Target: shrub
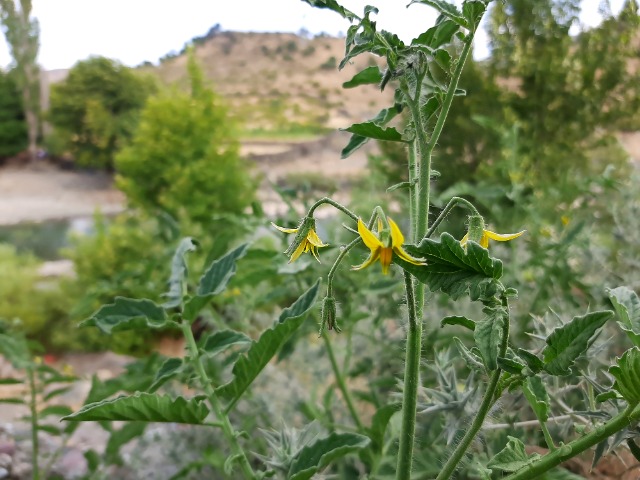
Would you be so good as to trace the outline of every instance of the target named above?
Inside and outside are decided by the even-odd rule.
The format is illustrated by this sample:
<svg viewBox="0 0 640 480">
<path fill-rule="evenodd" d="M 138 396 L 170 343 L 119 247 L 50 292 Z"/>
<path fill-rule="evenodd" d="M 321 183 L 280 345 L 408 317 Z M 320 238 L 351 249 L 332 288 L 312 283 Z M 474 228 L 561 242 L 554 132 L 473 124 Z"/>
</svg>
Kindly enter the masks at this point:
<svg viewBox="0 0 640 480">
<path fill-rule="evenodd" d="M 0 70 L 0 158 L 6 157 L 10 157 L 26 149 L 28 144 L 27 125 L 24 116 L 21 97 L 18 93 L 18 87 L 10 73 L 5 73 Z"/>
</svg>

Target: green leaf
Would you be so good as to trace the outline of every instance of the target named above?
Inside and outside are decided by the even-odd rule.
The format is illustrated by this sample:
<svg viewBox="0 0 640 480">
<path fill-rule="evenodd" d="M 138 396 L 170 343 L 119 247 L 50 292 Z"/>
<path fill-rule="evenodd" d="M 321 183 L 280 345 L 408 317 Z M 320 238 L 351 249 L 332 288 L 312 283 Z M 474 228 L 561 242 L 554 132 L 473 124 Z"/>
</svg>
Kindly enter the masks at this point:
<svg viewBox="0 0 640 480">
<path fill-rule="evenodd" d="M 542 422 L 546 422 L 549 417 L 549 411 L 550 399 L 546 389 L 539 376 L 532 377 L 528 377 L 522 385 L 522 390 L 527 400 L 534 411 L 538 419 Z"/>
<path fill-rule="evenodd" d="M 413 265 L 403 260 L 394 254 L 394 261 L 428 287 L 433 292 L 441 291 L 451 296 L 455 300 L 469 293 L 472 300 L 480 300 L 491 297 L 496 293 L 497 281 L 502 275 L 502 262 L 489 256 L 488 250 L 483 248 L 475 242 L 467 242 L 466 250 L 449 233 L 443 233 L 439 241 L 427 239 L 417 246 L 408 245 L 404 246 L 408 253 L 417 258 L 423 258 L 428 262 L 426 266 Z"/>
<path fill-rule="evenodd" d="M 613 375 L 616 380 L 612 388 L 618 392 L 629 404 L 640 403 L 640 348 L 634 347 L 625 352 L 622 357 L 617 360 L 616 365 L 610 367 L 609 372 Z"/>
<path fill-rule="evenodd" d="M 571 373 L 570 368 L 578 357 L 588 349 L 592 338 L 596 333 L 613 315 L 613 311 L 598 311 L 589 313 L 583 316 L 576 316 L 568 323 L 556 329 L 550 334 L 546 340 L 547 345 L 543 351 L 543 356 L 545 364 L 544 370 L 553 375 L 568 375 Z"/>
<path fill-rule="evenodd" d="M 513 358 L 502 357 L 498 357 L 497 360 L 498 367 L 508 373 L 515 375 L 519 375 L 522 373 L 522 369 L 526 366 Z"/>
<path fill-rule="evenodd" d="M 519 439 L 509 436 L 508 437 L 508 442 L 505 448 L 492 458 L 487 465 L 490 468 L 502 471 L 502 472 L 511 473 L 515 472 L 539 459 L 540 455 L 535 453 L 530 456 L 526 454 L 524 445 Z"/>
<path fill-rule="evenodd" d="M 19 379 L 13 378 L 3 378 L 1 379 L 0 380 L 0 385 L 11 385 L 22 384 L 23 382 L 24 381 Z"/>
<path fill-rule="evenodd" d="M 377 410 L 372 419 L 371 427 L 369 429 L 369 437 L 371 440 L 371 446 L 374 451 L 381 452 L 384 445 L 384 438 L 387 427 L 392 416 L 397 412 L 401 411 L 401 404 L 390 404 L 382 407 Z"/>
<path fill-rule="evenodd" d="M 152 393 L 156 391 L 165 383 L 169 380 L 174 377 L 182 370 L 183 364 L 183 360 L 180 358 L 167 358 L 158 371 L 155 377 L 154 381 L 147 391 L 150 393 Z"/>
<path fill-rule="evenodd" d="M 460 26 L 465 28 L 469 28 L 469 23 L 455 5 L 452 4 L 445 0 L 412 0 L 409 6 L 415 3 L 424 4 L 433 7 L 441 14 L 448 18 Z"/>
<path fill-rule="evenodd" d="M 635 346 L 640 346 L 640 299 L 636 293 L 628 287 L 622 286 L 607 291 L 611 302 L 620 320 L 618 324 L 628 336 Z"/>
<path fill-rule="evenodd" d="M 247 352 L 239 357 L 232 370 L 234 378 L 229 382 L 216 389 L 216 393 L 220 396 L 231 401 L 230 405 L 234 405 L 258 375 L 294 331 L 302 325 L 305 315 L 315 303 L 320 283 L 319 279 L 315 284 L 295 301 L 293 305 L 283 310 L 280 316 L 271 328 L 263 332 L 259 339 L 253 342 Z"/>
<path fill-rule="evenodd" d="M 484 366 L 480 357 L 479 357 L 465 346 L 459 338 L 454 337 L 454 341 L 457 349 L 465 360 L 469 368 L 475 370 L 483 370 Z"/>
<path fill-rule="evenodd" d="M 196 291 L 196 295 L 185 302 L 183 317 L 188 321 L 193 321 L 202 308 L 215 296 L 223 292 L 231 279 L 236 273 L 237 269 L 236 262 L 247 253 L 248 244 L 243 244 L 213 262 L 202 276 Z"/>
<path fill-rule="evenodd" d="M 361 71 L 355 75 L 352 79 L 348 81 L 343 83 L 342 87 L 346 89 L 353 88 L 361 85 L 370 84 L 379 84 L 382 79 L 382 73 L 378 66 L 370 66 Z"/>
<path fill-rule="evenodd" d="M 164 309 L 148 299 L 133 299 L 122 297 L 116 297 L 113 304 L 104 305 L 89 318 L 79 324 L 80 327 L 95 326 L 105 333 L 110 334 L 117 331 L 141 329 L 148 328 L 159 329 L 167 326 L 170 322 Z"/>
<path fill-rule="evenodd" d="M 477 27 L 486 9 L 486 2 L 482 0 L 465 0 L 462 9 L 462 14 L 469 26 L 468 28 L 471 30 L 475 30 Z"/>
<path fill-rule="evenodd" d="M 287 476 L 288 480 L 307 480 L 311 478 L 319 471 L 328 466 L 331 462 L 348 454 L 353 453 L 365 448 L 369 445 L 370 441 L 367 437 L 358 434 L 350 433 L 332 433 L 331 435 L 304 447 L 299 451 L 293 460 Z"/>
<path fill-rule="evenodd" d="M 71 386 L 67 386 L 65 387 L 61 387 L 50 391 L 42 398 L 45 402 L 55 397 L 66 393 L 70 391 L 73 387 Z"/>
<path fill-rule="evenodd" d="M 444 317 L 441 321 L 441 328 L 447 325 L 456 325 L 464 327 L 472 331 L 475 330 L 476 322 L 464 316 L 452 315 L 454 316 L 450 316 Z"/>
<path fill-rule="evenodd" d="M 4 398 L 0 398 L 0 403 L 13 404 L 26 404 L 25 400 L 23 398 L 11 397 L 8 397 Z"/>
<path fill-rule="evenodd" d="M 484 364 L 490 372 L 498 368 L 498 358 L 503 341 L 505 324 L 508 320 L 508 313 L 502 306 L 490 309 L 485 309 L 488 317 L 477 323 L 474 333 L 474 338 L 477 346 L 483 359 Z"/>
<path fill-rule="evenodd" d="M 444 45 L 450 43 L 453 36 L 459 29 L 459 25 L 450 20 L 445 20 L 432 27 L 412 41 L 412 46 L 426 46 L 429 50 L 433 51 L 438 49 Z"/>
<path fill-rule="evenodd" d="M 368 142 L 370 138 L 360 135 L 354 134 L 345 148 L 341 151 L 341 158 L 344 159 L 350 156 L 355 151 Z M 377 125 L 381 126 L 381 127 L 385 125 L 399 113 L 398 108 L 392 107 L 387 109 L 383 109 L 372 119 L 370 121 Z"/>
<path fill-rule="evenodd" d="M 148 424 L 144 422 L 128 422 L 121 428 L 117 430 L 113 430 L 110 435 L 105 450 L 106 461 L 110 464 L 123 465 L 123 461 L 120 455 L 120 448 L 132 440 L 142 435 Z"/>
<path fill-rule="evenodd" d="M 131 421 L 154 422 L 169 422 L 191 424 L 201 424 L 208 414 L 209 410 L 203 401 L 204 397 L 200 396 L 189 399 L 180 396 L 174 399 L 166 395 L 161 396 L 156 394 L 140 393 L 130 396 L 122 396 L 112 400 L 107 400 L 86 405 L 77 412 L 62 418 L 67 421 Z"/>
<path fill-rule="evenodd" d="M 364 137 L 379 140 L 390 141 L 403 142 L 402 136 L 394 127 L 384 128 L 371 121 L 363 123 L 354 124 L 347 128 L 342 130 Z"/>
<path fill-rule="evenodd" d="M 18 369 L 24 369 L 31 363 L 31 355 L 28 346 L 24 337 L 16 335 L 0 334 L 0 355 L 4 356 L 12 365 Z"/>
<path fill-rule="evenodd" d="M 87 468 L 89 473 L 95 473 L 95 472 L 100 464 L 100 456 L 95 450 L 92 449 L 85 451 L 84 456 L 87 462 Z"/>
<path fill-rule="evenodd" d="M 337 13 L 347 20 L 352 21 L 360 18 L 357 15 L 343 7 L 335 0 L 302 0 L 306 3 L 316 8 L 323 9 L 328 9 L 333 11 Z"/>
<path fill-rule="evenodd" d="M 163 295 L 168 299 L 162 306 L 165 308 L 173 308 L 181 305 L 183 297 L 184 285 L 185 280 L 188 274 L 188 269 L 185 258 L 186 254 L 190 252 L 195 251 L 198 245 L 192 238 L 188 237 L 181 240 L 173 256 L 171 267 L 171 273 L 169 281 L 169 291 Z"/>
<path fill-rule="evenodd" d="M 251 338 L 243 333 L 232 330 L 223 330 L 214 333 L 208 336 L 201 347 L 200 350 L 207 354 L 213 356 L 233 346 L 250 344 L 252 342 Z"/>
<path fill-rule="evenodd" d="M 61 417 L 69 415 L 73 413 L 73 411 L 70 407 L 62 405 L 51 405 L 53 406 L 48 406 L 40 411 L 38 414 L 39 418 L 43 418 L 48 416 L 52 416 Z"/>
<path fill-rule="evenodd" d="M 526 362 L 528 367 L 534 374 L 539 372 L 544 369 L 544 362 L 538 357 L 534 354 L 530 352 L 520 348 L 519 347 L 516 354 Z"/>
</svg>

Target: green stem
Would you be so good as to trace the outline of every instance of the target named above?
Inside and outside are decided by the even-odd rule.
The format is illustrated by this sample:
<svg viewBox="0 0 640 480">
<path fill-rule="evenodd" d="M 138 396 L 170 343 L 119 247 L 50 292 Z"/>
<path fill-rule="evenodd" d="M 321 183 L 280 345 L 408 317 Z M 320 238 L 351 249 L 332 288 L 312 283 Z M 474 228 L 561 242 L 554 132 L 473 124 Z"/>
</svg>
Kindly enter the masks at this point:
<svg viewBox="0 0 640 480">
<path fill-rule="evenodd" d="M 408 311 L 408 327 L 402 409 L 402 419 L 396 478 L 398 480 L 406 480 L 410 478 L 411 474 L 416 422 L 417 398 L 417 392 L 419 384 L 421 353 L 422 321 L 416 315 L 416 304 L 414 294 L 414 288 L 412 276 L 405 270 L 404 275 L 406 296 Z"/>
<path fill-rule="evenodd" d="M 450 200 L 428 230 L 424 238 L 430 238 L 440 224 L 446 217 L 453 208 L 459 204 L 461 204 L 468 208 L 473 214 L 479 216 L 480 214 L 472 203 L 465 199 L 460 197 L 452 197 Z"/>
<path fill-rule="evenodd" d="M 40 476 L 38 460 L 39 460 L 38 420 L 37 403 L 37 395 L 34 370 L 33 366 L 29 366 L 27 369 L 30 393 L 30 401 L 29 403 L 30 411 L 32 446 L 32 480 L 39 480 Z"/>
<path fill-rule="evenodd" d="M 238 441 L 238 435 L 231 424 L 227 414 L 224 413 L 222 406 L 213 388 L 210 380 L 203 366 L 197 345 L 191 329 L 191 325 L 184 320 L 181 325 L 182 331 L 185 338 L 191 359 L 210 404 L 217 418 L 234 455 L 237 458 L 245 478 L 255 480 L 257 477 L 252 468 L 243 450 Z"/>
<path fill-rule="evenodd" d="M 354 406 L 353 400 L 345 382 L 344 377 L 338 365 L 332 346 L 331 341 L 326 331 L 323 331 L 322 335 L 331 364 L 336 381 L 353 420 L 357 427 L 359 432 L 363 434 L 364 427 Z"/>
<path fill-rule="evenodd" d="M 502 372 L 500 368 L 496 368 L 491 375 L 489 383 L 483 397 L 481 404 L 471 425 L 454 451 L 443 467 L 441 473 L 437 476 L 436 480 L 444 480 L 449 479 L 464 456 L 468 448 L 478 432 L 481 428 L 488 413 L 495 400 L 495 395 Z M 502 303 L 507 313 L 507 317 L 504 325 L 502 342 L 498 354 L 499 357 L 504 357 L 507 349 L 510 325 L 510 318 L 507 300 L 503 298 Z"/>
<path fill-rule="evenodd" d="M 328 204 L 333 206 L 344 213 L 355 221 L 357 222 L 359 217 L 352 212 L 347 208 L 341 204 L 327 197 L 323 197 L 313 204 L 310 208 L 308 212 L 308 216 L 311 217 L 313 216 L 315 209 L 324 204 Z"/>
<path fill-rule="evenodd" d="M 353 248 L 358 244 L 362 242 L 362 237 L 357 237 L 342 249 L 340 253 L 334 262 L 327 276 L 327 296 L 332 296 L 333 292 L 333 279 L 339 265 L 347 254 Z"/>
<path fill-rule="evenodd" d="M 640 416 L 640 410 L 633 412 L 638 404 L 634 403 L 629 405 L 624 411 L 603 425 L 596 428 L 588 434 L 580 438 L 560 447 L 544 456 L 521 470 L 505 478 L 504 480 L 527 480 L 535 478 L 560 464 L 565 461 L 578 455 L 589 448 L 599 443 L 623 429 L 627 427 L 631 422 L 637 420 Z"/>
<path fill-rule="evenodd" d="M 415 139 L 410 142 L 408 149 L 409 153 L 409 205 L 411 234 L 411 238 L 415 238 L 417 228 L 416 221 L 417 217 L 416 206 L 417 199 L 416 198 L 417 174 L 417 144 Z"/>
</svg>

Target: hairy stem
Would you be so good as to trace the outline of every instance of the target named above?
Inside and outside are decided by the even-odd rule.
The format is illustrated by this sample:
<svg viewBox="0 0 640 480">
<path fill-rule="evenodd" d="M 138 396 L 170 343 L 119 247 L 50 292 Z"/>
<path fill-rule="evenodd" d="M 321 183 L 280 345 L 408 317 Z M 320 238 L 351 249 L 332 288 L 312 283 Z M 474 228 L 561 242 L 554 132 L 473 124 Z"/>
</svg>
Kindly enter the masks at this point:
<svg viewBox="0 0 640 480">
<path fill-rule="evenodd" d="M 38 460 L 39 460 L 38 420 L 37 403 L 37 392 L 35 382 L 35 375 L 33 366 L 29 366 L 27 369 L 30 394 L 30 402 L 29 402 L 31 426 L 32 450 L 32 476 L 33 480 L 39 480 L 40 476 Z"/>
<path fill-rule="evenodd" d="M 416 304 L 414 294 L 413 278 L 408 272 L 404 272 L 405 287 L 408 312 L 408 327 L 402 409 L 402 419 L 397 468 L 396 479 L 401 480 L 409 479 L 411 475 L 414 441 L 415 437 L 417 400 L 417 392 L 419 384 L 419 373 L 421 356 L 422 320 L 416 316 Z"/>
<path fill-rule="evenodd" d="M 473 215 L 480 215 L 476 208 L 472 203 L 465 199 L 460 197 L 452 197 L 442 211 L 429 228 L 424 238 L 430 238 L 440 224 L 446 217 L 453 208 L 459 204 L 463 205 L 471 211 Z"/>
<path fill-rule="evenodd" d="M 637 420 L 640 416 L 640 410 L 634 411 L 639 404 L 635 403 L 629 405 L 626 409 L 608 422 L 582 437 L 558 448 L 517 472 L 505 478 L 505 480 L 527 480 L 535 478 L 560 464 L 565 461 L 576 456 L 591 447 L 597 444 L 625 428 L 633 421 Z"/>
<path fill-rule="evenodd" d="M 196 342 L 192 332 L 190 323 L 183 320 L 181 327 L 191 359 L 210 404 L 218 420 L 226 438 L 230 445 L 232 453 L 237 459 L 243 473 L 245 479 L 255 480 L 257 478 L 243 450 L 238 441 L 238 436 L 230 422 L 228 415 L 224 413 L 222 406 L 213 388 L 210 380 L 203 366 Z"/>
<path fill-rule="evenodd" d="M 344 378 L 336 360 L 336 359 L 329 336 L 324 330 L 322 335 L 330 361 L 336 381 L 353 420 L 361 434 L 364 430 L 364 427 L 355 408 L 351 394 L 346 385 Z"/>
<path fill-rule="evenodd" d="M 344 213 L 355 221 L 358 222 L 358 216 L 356 215 L 350 210 L 341 204 L 327 197 L 323 197 L 313 204 L 310 208 L 308 212 L 308 216 L 311 217 L 313 216 L 315 209 L 324 204 L 328 204 L 333 206 Z"/>
</svg>

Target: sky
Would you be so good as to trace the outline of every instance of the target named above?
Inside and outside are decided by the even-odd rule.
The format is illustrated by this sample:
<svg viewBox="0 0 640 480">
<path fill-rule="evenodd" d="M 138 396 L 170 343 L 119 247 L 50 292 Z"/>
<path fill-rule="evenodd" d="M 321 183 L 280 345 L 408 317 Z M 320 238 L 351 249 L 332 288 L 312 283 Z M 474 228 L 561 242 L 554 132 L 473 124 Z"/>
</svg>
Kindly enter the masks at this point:
<svg viewBox="0 0 640 480">
<path fill-rule="evenodd" d="M 223 30 L 267 32 L 297 32 L 303 28 L 313 33 L 325 32 L 334 35 L 345 32 L 350 23 L 332 11 L 315 9 L 300 0 L 175 0 L 33 0 L 33 14 L 39 21 L 41 29 L 39 63 L 46 70 L 68 68 L 92 55 L 99 55 L 116 59 L 128 66 L 135 66 L 145 61 L 157 62 L 160 57 L 173 50 L 179 51 L 185 43 L 195 36 L 204 35 L 214 24 L 220 24 Z M 434 10 L 426 6 L 414 4 L 407 9 L 408 0 L 342 0 L 340 4 L 360 15 L 367 3 L 376 3 L 381 13 L 377 16 L 378 28 L 392 31 L 408 42 L 430 26 L 435 19 Z M 598 9 L 601 0 L 583 0 L 582 22 L 589 26 L 597 25 L 600 20 Z M 477 35 L 474 57 L 483 59 L 488 53 L 486 36 L 483 31 Z M 9 66 L 11 59 L 3 36 L 0 40 L 0 67 Z M 614 14 L 620 9 L 624 0 L 609 0 Z"/>
</svg>

